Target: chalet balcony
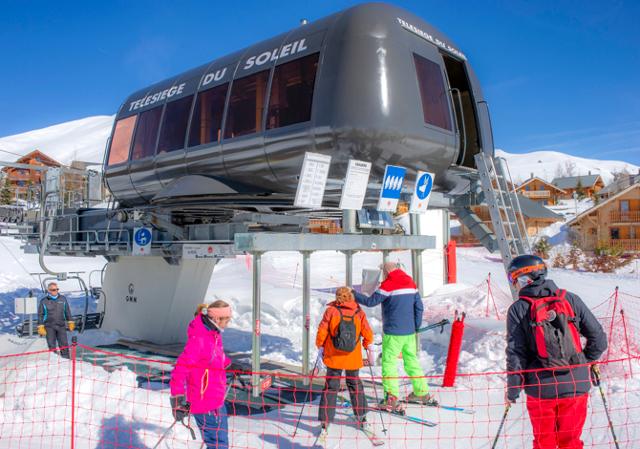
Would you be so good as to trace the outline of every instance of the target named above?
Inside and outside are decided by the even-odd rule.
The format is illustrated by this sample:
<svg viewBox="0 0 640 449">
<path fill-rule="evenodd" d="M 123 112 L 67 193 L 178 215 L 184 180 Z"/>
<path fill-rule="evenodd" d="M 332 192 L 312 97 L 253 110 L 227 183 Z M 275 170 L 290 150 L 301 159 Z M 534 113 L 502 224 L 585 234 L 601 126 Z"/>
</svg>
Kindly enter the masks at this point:
<svg viewBox="0 0 640 449">
<path fill-rule="evenodd" d="M 610 219 L 611 223 L 640 223 L 640 211 L 610 211 Z"/>
<path fill-rule="evenodd" d="M 613 247 L 617 247 L 621 248 L 625 251 L 636 252 L 640 252 L 640 239 L 609 239 L 609 245 Z"/>
<path fill-rule="evenodd" d="M 520 192 L 524 196 L 531 199 L 544 199 L 551 198 L 551 192 L 546 190 L 532 190 L 530 191 L 524 190 Z"/>
<path fill-rule="evenodd" d="M 36 179 L 38 178 L 36 178 L 30 174 L 23 174 L 13 173 L 8 176 L 9 181 L 14 181 L 12 182 L 21 181 L 27 181 Z"/>
</svg>

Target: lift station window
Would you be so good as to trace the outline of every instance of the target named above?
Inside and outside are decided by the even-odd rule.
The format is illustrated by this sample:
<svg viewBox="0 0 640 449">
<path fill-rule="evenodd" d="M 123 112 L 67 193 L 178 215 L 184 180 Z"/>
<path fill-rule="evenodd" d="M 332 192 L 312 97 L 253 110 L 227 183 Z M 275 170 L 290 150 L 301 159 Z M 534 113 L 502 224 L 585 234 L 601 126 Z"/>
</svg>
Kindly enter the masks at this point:
<svg viewBox="0 0 640 449">
<path fill-rule="evenodd" d="M 414 58 L 418 80 L 424 118 L 425 123 L 432 125 L 451 131 L 452 126 L 447 93 L 443 76 L 439 65 L 421 56 L 414 54 Z"/>
<path fill-rule="evenodd" d="M 160 120 L 162 109 L 162 107 L 157 107 L 140 114 L 139 121 L 135 134 L 132 154 L 131 155 L 131 160 L 139 160 L 154 155 Z"/>
<path fill-rule="evenodd" d="M 137 116 L 131 116 L 117 121 L 109 152 L 108 165 L 109 166 L 115 165 L 127 161 L 129 154 L 130 147 Z"/>
<path fill-rule="evenodd" d="M 189 117 L 191 111 L 191 107 L 193 99 L 193 95 L 191 95 L 172 102 L 167 103 L 160 130 L 160 136 L 158 146 L 158 154 L 183 149 L 185 141 Z"/>
<path fill-rule="evenodd" d="M 262 120 L 266 88 L 269 71 L 267 70 L 240 79 L 234 80 L 232 87 L 224 134 L 225 139 L 236 137 L 257 132 L 262 129 Z"/>
<path fill-rule="evenodd" d="M 277 66 L 275 70 L 271 87 L 267 123 L 267 128 L 272 129 L 310 120 L 314 87 L 319 55 L 317 53 Z"/>
<path fill-rule="evenodd" d="M 213 142 L 219 142 L 221 138 L 221 130 L 225 101 L 228 89 L 228 82 L 208 90 L 199 93 L 197 97 L 192 119 L 188 146 L 192 147 Z"/>
</svg>

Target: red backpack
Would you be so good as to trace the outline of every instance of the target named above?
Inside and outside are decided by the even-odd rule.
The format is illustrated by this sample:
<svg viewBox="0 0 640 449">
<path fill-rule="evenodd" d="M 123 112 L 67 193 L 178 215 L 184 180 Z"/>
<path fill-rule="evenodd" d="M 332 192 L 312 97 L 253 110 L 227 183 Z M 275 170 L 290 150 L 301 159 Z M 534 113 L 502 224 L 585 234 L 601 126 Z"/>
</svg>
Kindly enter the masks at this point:
<svg viewBox="0 0 640 449">
<path fill-rule="evenodd" d="M 534 338 L 538 358 L 544 368 L 568 366 L 576 363 L 576 356 L 582 352 L 580 337 L 576 324 L 576 317 L 572 307 L 565 297 L 567 290 L 557 290 L 555 296 L 536 298 L 521 296 L 519 298 L 530 303 L 530 323 Z"/>
</svg>

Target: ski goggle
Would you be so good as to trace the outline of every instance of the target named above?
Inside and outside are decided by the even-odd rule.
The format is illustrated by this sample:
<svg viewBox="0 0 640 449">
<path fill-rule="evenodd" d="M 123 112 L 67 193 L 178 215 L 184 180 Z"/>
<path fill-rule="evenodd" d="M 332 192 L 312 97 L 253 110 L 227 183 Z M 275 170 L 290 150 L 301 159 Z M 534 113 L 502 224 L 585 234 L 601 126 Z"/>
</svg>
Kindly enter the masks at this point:
<svg viewBox="0 0 640 449">
<path fill-rule="evenodd" d="M 523 267 L 508 273 L 508 279 L 511 284 L 516 284 L 519 277 L 523 276 L 536 271 L 545 269 L 545 264 L 538 264 L 534 265 Z"/>
</svg>

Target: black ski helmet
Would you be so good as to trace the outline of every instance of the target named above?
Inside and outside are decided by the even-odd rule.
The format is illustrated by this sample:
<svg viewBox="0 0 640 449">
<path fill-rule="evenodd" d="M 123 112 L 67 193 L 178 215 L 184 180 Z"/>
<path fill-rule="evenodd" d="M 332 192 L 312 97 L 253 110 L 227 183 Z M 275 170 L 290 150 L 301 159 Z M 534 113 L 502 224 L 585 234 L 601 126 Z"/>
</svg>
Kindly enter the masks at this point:
<svg viewBox="0 0 640 449">
<path fill-rule="evenodd" d="M 528 276 L 533 281 L 543 278 L 543 280 L 547 273 L 547 268 L 543 259 L 537 256 L 527 254 L 515 257 L 510 263 L 508 269 L 508 276 L 509 280 L 512 284 L 516 283 L 518 278 L 522 276 Z"/>
</svg>

